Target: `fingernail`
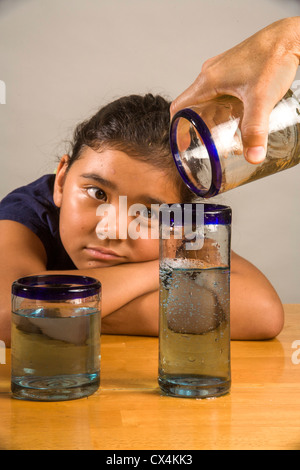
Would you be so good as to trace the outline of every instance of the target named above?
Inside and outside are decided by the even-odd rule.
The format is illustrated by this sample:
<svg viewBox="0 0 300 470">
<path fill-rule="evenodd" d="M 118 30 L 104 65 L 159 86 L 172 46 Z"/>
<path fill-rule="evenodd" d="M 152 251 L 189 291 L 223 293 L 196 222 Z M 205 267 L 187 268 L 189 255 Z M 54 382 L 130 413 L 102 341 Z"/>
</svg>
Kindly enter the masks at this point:
<svg viewBox="0 0 300 470">
<path fill-rule="evenodd" d="M 246 158 L 250 163 L 257 164 L 261 162 L 265 159 L 266 153 L 265 148 L 262 146 L 257 146 L 253 147 L 249 147 L 246 151 L 245 156 Z"/>
</svg>

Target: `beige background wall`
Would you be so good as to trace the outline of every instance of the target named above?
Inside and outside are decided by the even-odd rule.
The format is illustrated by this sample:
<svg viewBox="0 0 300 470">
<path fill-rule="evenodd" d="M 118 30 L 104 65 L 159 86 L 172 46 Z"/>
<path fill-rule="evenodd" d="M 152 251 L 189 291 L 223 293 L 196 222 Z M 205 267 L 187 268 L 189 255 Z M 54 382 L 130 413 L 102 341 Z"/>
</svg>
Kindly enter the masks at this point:
<svg viewBox="0 0 300 470">
<path fill-rule="evenodd" d="M 196 77 L 204 60 L 229 48 L 268 24 L 282 17 L 300 15 L 300 2 L 295 0 L 34 0 L 0 0 L 0 79 L 6 83 L 6 105 L 0 105 L 0 199 L 9 191 L 20 185 L 28 183 L 45 173 L 54 171 L 58 156 L 65 151 L 65 140 L 69 138 L 74 126 L 92 113 L 101 105 L 124 94 L 150 92 L 161 93 L 175 99 Z M 257 265 L 269 278 L 279 293 L 283 302 L 300 302 L 299 267 L 300 261 L 299 167 L 235 190 L 221 197 L 221 201 L 232 206 L 234 218 L 232 248 Z"/>
</svg>

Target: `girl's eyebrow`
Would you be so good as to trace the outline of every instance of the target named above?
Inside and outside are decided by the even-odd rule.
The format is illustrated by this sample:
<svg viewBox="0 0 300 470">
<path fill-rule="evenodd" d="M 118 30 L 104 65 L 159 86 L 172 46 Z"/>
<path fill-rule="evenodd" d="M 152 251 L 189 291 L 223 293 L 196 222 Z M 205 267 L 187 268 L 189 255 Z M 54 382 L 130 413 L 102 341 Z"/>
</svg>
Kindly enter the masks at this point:
<svg viewBox="0 0 300 470">
<path fill-rule="evenodd" d="M 79 175 L 83 178 L 93 180 L 97 182 L 99 184 L 107 187 L 113 190 L 117 190 L 118 188 L 117 184 L 111 181 L 104 178 L 98 174 L 92 173 L 86 173 Z M 146 194 L 144 195 L 140 195 L 138 199 L 142 201 L 147 205 L 153 204 L 157 204 L 161 205 L 165 203 L 166 202 L 152 197 Z"/>
<path fill-rule="evenodd" d="M 166 202 L 155 198 L 153 198 L 148 195 L 140 195 L 140 200 L 144 202 L 147 205 L 157 204 L 161 205 L 165 203 Z"/>
<path fill-rule="evenodd" d="M 111 181 L 108 180 L 104 178 L 97 174 L 93 173 L 84 173 L 86 174 L 81 174 L 80 176 L 86 179 L 91 179 L 97 182 L 98 184 L 103 185 L 111 189 L 115 190 L 117 189 L 117 185 Z"/>
</svg>

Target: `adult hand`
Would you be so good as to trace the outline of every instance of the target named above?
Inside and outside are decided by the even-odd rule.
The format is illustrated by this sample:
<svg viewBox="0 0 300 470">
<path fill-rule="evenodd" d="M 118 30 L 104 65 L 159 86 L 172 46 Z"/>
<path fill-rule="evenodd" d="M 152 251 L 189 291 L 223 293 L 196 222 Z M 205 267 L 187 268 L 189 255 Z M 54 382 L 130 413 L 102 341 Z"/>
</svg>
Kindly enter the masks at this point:
<svg viewBox="0 0 300 470">
<path fill-rule="evenodd" d="M 244 105 L 244 115 L 241 130 L 245 158 L 251 163 L 260 163 L 265 157 L 267 145 L 269 117 L 272 110 L 277 103 L 284 95 L 292 84 L 299 64 L 300 52 L 300 17 L 284 18 L 272 24 L 263 29 L 233 48 L 215 57 L 211 58 L 204 63 L 201 72 L 192 85 L 177 98 L 173 102 L 171 106 L 171 117 L 182 108 L 198 104 L 221 95 L 231 95 L 240 99 Z"/>
</svg>

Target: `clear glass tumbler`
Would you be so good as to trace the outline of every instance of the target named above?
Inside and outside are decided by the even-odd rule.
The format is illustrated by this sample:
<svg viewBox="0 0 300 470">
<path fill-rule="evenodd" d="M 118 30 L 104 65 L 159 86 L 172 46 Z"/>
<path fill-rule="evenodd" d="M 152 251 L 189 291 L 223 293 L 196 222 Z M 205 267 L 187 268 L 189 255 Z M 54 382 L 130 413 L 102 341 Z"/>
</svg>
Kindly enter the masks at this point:
<svg viewBox="0 0 300 470">
<path fill-rule="evenodd" d="M 206 204 L 169 205 L 169 214 L 160 216 L 160 312 L 159 335 L 159 386 L 164 393 L 172 396 L 201 398 L 216 397 L 229 392 L 231 383 L 230 362 L 230 251 L 231 229 L 231 209 L 226 206 Z"/>
<path fill-rule="evenodd" d="M 90 277 L 73 275 L 42 275 L 25 277 L 14 282 L 12 286 L 12 366 L 11 389 L 13 398 L 43 401 L 55 401 L 76 399 L 90 395 L 98 389 L 100 384 L 100 322 L 101 286 L 100 282 Z"/>
<path fill-rule="evenodd" d="M 276 106 L 270 115 L 267 154 L 265 160 L 258 164 L 251 164 L 244 159 L 241 135 L 241 127 L 243 115 L 243 104 L 239 99 L 232 96 L 223 96 L 192 107 L 180 110 L 172 119 L 170 131 L 170 143 L 174 160 L 181 176 L 189 188 L 196 194 L 204 198 L 209 198 L 247 183 L 295 166 L 300 162 L 300 103 L 290 89 L 285 96 Z"/>
</svg>

